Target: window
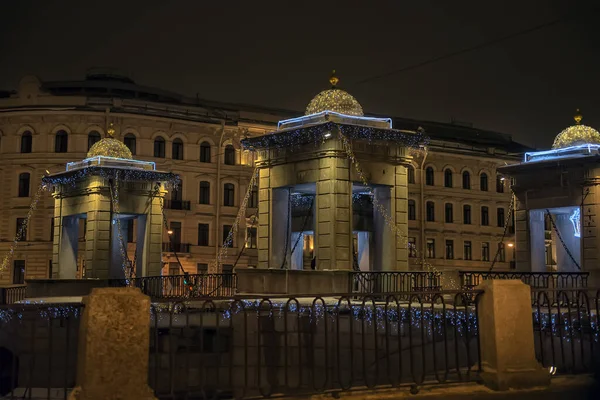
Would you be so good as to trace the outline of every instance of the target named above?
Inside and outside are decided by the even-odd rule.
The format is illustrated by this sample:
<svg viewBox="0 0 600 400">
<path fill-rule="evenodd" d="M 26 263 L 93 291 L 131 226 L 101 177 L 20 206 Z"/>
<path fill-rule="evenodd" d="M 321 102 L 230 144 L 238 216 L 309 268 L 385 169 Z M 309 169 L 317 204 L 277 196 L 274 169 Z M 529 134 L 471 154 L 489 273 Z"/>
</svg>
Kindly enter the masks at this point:
<svg viewBox="0 0 600 400">
<path fill-rule="evenodd" d="M 416 238 L 414 237 L 409 237 L 408 240 L 408 254 L 410 258 L 416 258 L 417 254 L 416 243 Z"/>
<path fill-rule="evenodd" d="M 208 264 L 206 263 L 197 263 L 197 274 L 207 274 L 208 272 Z"/>
<path fill-rule="evenodd" d="M 480 176 L 480 190 L 483 191 L 488 191 L 488 177 L 486 173 L 482 173 Z"/>
<path fill-rule="evenodd" d="M 88 135 L 88 152 L 94 144 L 101 140 L 101 138 L 100 134 L 96 131 L 91 131 Z"/>
<path fill-rule="evenodd" d="M 172 159 L 181 160 L 183 160 L 183 143 L 181 139 L 178 138 L 173 141 L 172 146 Z"/>
<path fill-rule="evenodd" d="M 206 163 L 210 163 L 211 161 L 211 144 L 205 141 L 201 143 L 200 148 L 200 162 Z"/>
<path fill-rule="evenodd" d="M 497 175 L 496 178 L 496 189 L 497 193 L 504 193 L 504 182 L 505 178 L 500 175 Z"/>
<path fill-rule="evenodd" d="M 408 200 L 408 220 L 416 220 L 416 204 L 415 200 Z"/>
<path fill-rule="evenodd" d="M 21 173 L 20 175 L 19 173 L 18 186 L 18 197 L 29 197 L 30 187 L 30 174 L 28 173 Z"/>
<path fill-rule="evenodd" d="M 453 240 L 446 240 L 446 244 L 445 248 L 446 252 L 446 259 L 453 259 L 454 257 L 454 245 Z"/>
<path fill-rule="evenodd" d="M 24 131 L 21 137 L 21 153 L 31 153 L 32 151 L 32 133 L 29 131 Z"/>
<path fill-rule="evenodd" d="M 234 185 L 230 183 L 226 183 L 225 185 L 224 183 L 224 196 L 223 205 L 226 206 L 234 206 L 234 198 L 235 190 Z"/>
<path fill-rule="evenodd" d="M 428 201 L 426 204 L 426 211 L 427 221 L 429 221 L 431 222 L 435 221 L 435 213 L 434 204 L 432 201 Z"/>
<path fill-rule="evenodd" d="M 68 136 L 67 132 L 63 130 L 60 130 L 56 133 L 55 138 L 55 152 L 58 153 L 66 153 L 68 150 Z"/>
<path fill-rule="evenodd" d="M 471 187 L 470 177 L 470 173 L 468 171 L 464 171 L 462 175 L 462 188 L 465 189 L 469 190 Z"/>
<path fill-rule="evenodd" d="M 198 246 L 208 246 L 209 244 L 209 224 L 202 223 L 198 223 Z"/>
<path fill-rule="evenodd" d="M 258 206 L 258 188 L 254 187 L 251 191 L 250 196 L 248 202 L 248 207 L 253 208 L 257 208 Z"/>
<path fill-rule="evenodd" d="M 488 226 L 489 224 L 489 210 L 487 206 L 482 206 L 481 209 L 481 225 L 484 226 Z"/>
<path fill-rule="evenodd" d="M 133 243 L 134 241 L 134 219 L 128 219 L 127 222 L 127 243 Z"/>
<path fill-rule="evenodd" d="M 25 261 L 23 260 L 14 260 L 13 265 L 13 278 L 12 283 L 15 284 L 24 284 L 25 268 Z"/>
<path fill-rule="evenodd" d="M 463 249 L 464 253 L 464 260 L 472 260 L 472 245 L 471 241 L 464 241 L 464 245 Z"/>
<path fill-rule="evenodd" d="M 246 248 L 255 249 L 257 248 L 257 229 L 253 227 L 249 228 L 247 228 L 246 239 Z"/>
<path fill-rule="evenodd" d="M 435 185 L 434 184 L 434 171 L 432 167 L 427 167 L 426 170 L 426 185 L 431 186 Z"/>
<path fill-rule="evenodd" d="M 487 242 L 483 242 L 482 245 L 482 255 L 481 257 L 482 261 L 490 261 L 490 254 L 489 243 Z"/>
<path fill-rule="evenodd" d="M 180 273 L 180 266 L 178 262 L 170 262 L 169 265 L 169 270 L 168 274 L 171 275 L 179 275 Z"/>
<path fill-rule="evenodd" d="M 427 239 L 426 245 L 427 251 L 427 258 L 435 258 L 435 240 L 433 239 Z"/>
<path fill-rule="evenodd" d="M 157 137 L 154 141 L 154 157 L 161 158 L 165 158 L 165 139 L 161 137 Z"/>
<path fill-rule="evenodd" d="M 49 260 L 48 274 L 48 278 L 51 279 L 52 279 L 53 267 L 53 261 L 51 260 Z"/>
<path fill-rule="evenodd" d="M 199 191 L 199 204 L 210 204 L 210 182 L 206 181 L 202 181 L 200 182 Z"/>
<path fill-rule="evenodd" d="M 235 150 L 233 146 L 228 144 L 225 148 L 224 153 L 224 164 L 229 165 L 235 165 Z"/>
<path fill-rule="evenodd" d="M 452 188 L 453 184 L 452 177 L 453 174 L 451 170 L 450 169 L 446 169 L 444 172 L 444 186 L 448 188 Z"/>
<path fill-rule="evenodd" d="M 408 166 L 407 169 L 407 175 L 408 183 L 410 184 L 414 184 L 415 182 L 415 171 L 413 166 Z"/>
<path fill-rule="evenodd" d="M 504 208 L 497 208 L 497 226 L 500 227 L 504 227 L 505 225 L 505 215 Z"/>
<path fill-rule="evenodd" d="M 183 181 L 180 181 L 179 184 L 176 189 L 172 190 L 171 193 L 171 201 L 174 202 L 181 202 L 182 200 L 183 186 Z"/>
<path fill-rule="evenodd" d="M 233 235 L 231 236 L 231 240 L 228 240 L 230 231 L 231 231 L 232 227 L 231 225 L 223 225 L 222 237 L 223 239 L 223 246 L 226 247 L 233 247 Z"/>
<path fill-rule="evenodd" d="M 136 137 L 133 133 L 129 133 L 125 135 L 124 140 L 124 144 L 128 147 L 132 154 L 132 155 L 136 155 Z"/>
<path fill-rule="evenodd" d="M 16 221 L 16 235 L 19 235 L 19 231 L 22 234 L 19 236 L 20 240 L 25 241 L 27 241 L 27 233 L 26 218 L 17 218 Z"/>
<path fill-rule="evenodd" d="M 222 266 L 222 272 L 223 274 L 222 279 L 222 283 L 224 287 L 232 287 L 233 285 L 233 265 L 229 264 L 225 264 L 223 265 Z"/>
<path fill-rule="evenodd" d="M 50 241 L 52 242 L 54 239 L 54 226 L 55 228 L 54 216 L 52 216 L 50 220 L 51 220 L 50 235 Z"/>
<path fill-rule="evenodd" d="M 170 221 L 170 230 L 172 231 L 171 238 L 171 242 L 175 244 L 179 244 L 181 243 L 182 235 L 182 227 L 181 222 L 174 221 Z"/>
<path fill-rule="evenodd" d="M 448 223 L 453 223 L 453 205 L 450 203 L 446 203 L 445 206 L 445 222 Z"/>
<path fill-rule="evenodd" d="M 498 262 L 504 262 L 506 261 L 505 252 L 505 247 L 504 243 L 498 243 Z"/>
<path fill-rule="evenodd" d="M 469 205 L 464 205 L 463 208 L 463 223 L 466 224 L 471 224 L 471 206 Z"/>
</svg>

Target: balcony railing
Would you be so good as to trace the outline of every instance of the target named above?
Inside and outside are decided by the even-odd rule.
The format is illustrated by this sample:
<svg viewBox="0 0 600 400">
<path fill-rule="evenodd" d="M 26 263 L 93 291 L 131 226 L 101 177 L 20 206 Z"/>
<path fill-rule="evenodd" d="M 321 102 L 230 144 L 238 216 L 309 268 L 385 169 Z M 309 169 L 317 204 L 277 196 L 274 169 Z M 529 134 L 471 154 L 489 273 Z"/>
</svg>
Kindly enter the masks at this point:
<svg viewBox="0 0 600 400">
<path fill-rule="evenodd" d="M 165 242 L 163 242 L 162 247 L 162 251 L 165 252 L 188 253 L 190 252 L 190 243 Z"/>
<path fill-rule="evenodd" d="M 13 304 L 24 299 L 26 290 L 26 285 L 17 285 L 19 286 L 4 287 L 0 287 L 0 305 Z"/>
<path fill-rule="evenodd" d="M 175 200 L 167 199 L 164 204 L 164 208 L 168 209 L 177 210 L 190 210 L 191 206 L 190 201 L 179 200 Z"/>
<path fill-rule="evenodd" d="M 428 292 L 441 290 L 441 278 L 442 274 L 439 272 L 417 271 L 405 272 L 392 271 L 388 272 L 352 272 L 350 281 L 352 286 L 349 290 L 354 293 L 375 293 L 382 294 L 406 292 Z"/>
<path fill-rule="evenodd" d="M 492 279 L 518 279 L 535 289 L 577 289 L 586 288 L 589 275 L 589 272 L 508 272 L 504 271 L 492 272 L 470 271 L 459 271 L 460 282 L 463 290 L 471 290 L 480 284 L 485 280 Z"/>
<path fill-rule="evenodd" d="M 215 297 L 224 297 L 236 295 L 237 283 L 237 275 L 230 273 L 222 274 L 199 274 L 179 275 L 157 276 L 134 278 L 132 284 L 154 300 L 167 299 L 173 299 Z M 110 286 L 126 286 L 125 280 L 112 280 Z"/>
</svg>

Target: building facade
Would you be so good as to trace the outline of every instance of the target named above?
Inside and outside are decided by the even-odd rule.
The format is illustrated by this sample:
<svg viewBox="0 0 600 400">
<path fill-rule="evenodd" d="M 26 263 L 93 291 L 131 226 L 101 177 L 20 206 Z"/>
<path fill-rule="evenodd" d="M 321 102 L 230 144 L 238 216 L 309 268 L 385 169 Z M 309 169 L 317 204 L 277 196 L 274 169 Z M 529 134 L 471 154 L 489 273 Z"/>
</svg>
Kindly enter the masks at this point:
<svg viewBox="0 0 600 400">
<path fill-rule="evenodd" d="M 0 92 L 0 172 L 4 193 L 0 201 L 0 252 L 7 253 L 28 213 L 43 176 L 63 170 L 67 162 L 83 159 L 91 146 L 103 137 L 110 123 L 114 124 L 115 136 L 128 146 L 136 159 L 156 162 L 157 169 L 179 173 L 182 183 L 179 190 L 168 194 L 164 205 L 166 218 L 163 242 L 163 274 L 216 272 L 214 261 L 222 252 L 222 271 L 257 265 L 258 189 L 251 193 L 237 234 L 231 242 L 225 240 L 231 226 L 235 221 L 254 170 L 254 155 L 240 146 L 241 139 L 263 135 L 274 130 L 279 120 L 300 115 L 289 111 L 216 103 L 140 86 L 127 78 L 103 74 L 93 74 L 78 82 L 42 82 L 34 77 L 23 78 L 15 92 Z M 412 130 L 423 128 L 430 138 L 427 151 L 412 160 L 413 168 L 408 170 L 409 190 L 408 216 L 410 241 L 414 242 L 410 266 L 419 269 L 424 259 L 439 269 L 456 269 L 489 268 L 501 241 L 506 245 L 495 268 L 508 270 L 512 257 L 513 229 L 504 229 L 501 221 L 508 218 L 511 199 L 508 183 L 495 171 L 499 166 L 517 162 L 525 148 L 512 141 L 510 136 L 452 124 L 432 123 L 396 118 L 393 128 Z M 52 232 L 54 200 L 49 193 L 43 192 L 11 261 L 0 275 L 0 284 L 18 284 L 27 279 L 41 279 L 52 276 Z M 81 254 L 78 267 L 81 276 L 85 257 Z M 85 240 L 85 227 L 81 226 L 80 242 Z M 137 238 L 133 234 L 126 239 L 133 244 Z"/>
</svg>

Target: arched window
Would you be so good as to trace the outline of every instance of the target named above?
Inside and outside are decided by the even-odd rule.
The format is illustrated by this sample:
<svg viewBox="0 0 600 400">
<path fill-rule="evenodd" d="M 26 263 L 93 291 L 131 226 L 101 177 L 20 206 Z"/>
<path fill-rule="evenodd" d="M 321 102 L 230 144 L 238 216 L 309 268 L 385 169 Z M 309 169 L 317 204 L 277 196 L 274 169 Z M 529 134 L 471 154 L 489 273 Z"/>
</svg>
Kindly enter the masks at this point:
<svg viewBox="0 0 600 400">
<path fill-rule="evenodd" d="M 462 185 L 463 189 L 471 189 L 470 174 L 468 171 L 464 171 L 462 175 Z"/>
<path fill-rule="evenodd" d="M 24 131 L 21 137 L 21 153 L 31 153 L 32 151 L 32 133 L 29 131 Z"/>
<path fill-rule="evenodd" d="M 481 209 L 481 225 L 484 226 L 488 226 L 489 224 L 489 210 L 487 206 L 482 206 Z"/>
<path fill-rule="evenodd" d="M 165 140 L 164 138 L 159 136 L 154 141 L 154 157 L 161 158 L 165 158 Z"/>
<path fill-rule="evenodd" d="M 480 178 L 480 190 L 483 191 L 488 191 L 488 177 L 486 173 L 481 173 Z"/>
<path fill-rule="evenodd" d="M 68 150 L 68 136 L 67 132 L 63 130 L 60 130 L 56 133 L 55 138 L 55 152 L 58 153 L 66 153 Z"/>
<path fill-rule="evenodd" d="M 452 177 L 453 179 L 453 174 L 451 170 L 450 169 L 446 169 L 444 172 L 444 186 L 448 188 L 452 188 L 453 184 Z"/>
<path fill-rule="evenodd" d="M 431 222 L 435 221 L 435 209 L 434 202 L 430 201 L 429 200 L 426 204 L 426 213 L 427 221 Z"/>
<path fill-rule="evenodd" d="M 427 167 L 426 170 L 426 185 L 431 186 L 435 185 L 434 184 L 434 171 L 432 167 Z"/>
<path fill-rule="evenodd" d="M 223 205 L 226 206 L 234 206 L 234 198 L 235 190 L 234 185 L 230 183 L 226 183 L 225 185 L 224 183 L 224 188 Z"/>
<path fill-rule="evenodd" d="M 471 206 L 469 205 L 464 205 L 463 208 L 463 223 L 469 225 L 467 224 L 471 224 Z"/>
<path fill-rule="evenodd" d="M 234 145 L 228 145 L 225 147 L 224 154 L 224 164 L 229 165 L 235 165 L 235 150 L 233 146 Z"/>
<path fill-rule="evenodd" d="M 445 223 L 453 223 L 453 207 L 452 203 L 446 203 L 445 206 Z"/>
<path fill-rule="evenodd" d="M 414 184 L 415 182 L 415 171 L 413 166 L 408 166 L 407 169 L 407 175 L 408 183 L 410 184 Z"/>
<path fill-rule="evenodd" d="M 132 154 L 132 155 L 136 155 L 136 137 L 133 133 L 129 133 L 125 135 L 124 140 L 124 144 L 128 147 Z"/>
<path fill-rule="evenodd" d="M 408 220 L 416 220 L 416 204 L 415 200 L 410 199 L 409 201 L 408 199 Z"/>
<path fill-rule="evenodd" d="M 181 139 L 178 138 L 173 141 L 172 146 L 172 159 L 181 160 L 183 160 L 183 143 Z"/>
<path fill-rule="evenodd" d="M 201 143 L 200 148 L 200 162 L 206 163 L 210 163 L 211 161 L 211 146 L 209 142 L 205 141 Z"/>
<path fill-rule="evenodd" d="M 210 204 L 210 183 L 207 181 L 202 181 L 200 182 L 199 193 L 199 204 Z"/>
<path fill-rule="evenodd" d="M 88 135 L 88 152 L 92 146 L 97 142 L 101 140 L 101 134 L 96 131 L 91 131 Z"/>
<path fill-rule="evenodd" d="M 505 179 L 503 176 L 499 175 L 497 175 L 496 178 L 496 189 L 497 193 L 504 193 L 504 183 Z"/>
<path fill-rule="evenodd" d="M 21 173 L 20 175 L 19 173 L 18 190 L 18 197 L 29 197 L 30 187 L 30 174 L 28 173 Z"/>
</svg>

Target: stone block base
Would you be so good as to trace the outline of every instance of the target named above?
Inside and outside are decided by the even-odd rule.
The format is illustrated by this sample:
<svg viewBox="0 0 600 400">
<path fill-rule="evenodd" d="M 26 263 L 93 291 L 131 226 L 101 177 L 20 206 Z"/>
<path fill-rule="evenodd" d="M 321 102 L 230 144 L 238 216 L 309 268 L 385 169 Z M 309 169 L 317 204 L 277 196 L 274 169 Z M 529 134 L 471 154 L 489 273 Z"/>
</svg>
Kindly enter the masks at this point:
<svg viewBox="0 0 600 400">
<path fill-rule="evenodd" d="M 511 389 L 524 389 L 538 387 L 546 387 L 550 385 L 550 372 L 542 368 L 513 371 L 510 370 L 501 372 L 493 371 L 492 372 L 488 366 L 480 375 L 483 384 L 492 390 L 505 391 Z"/>
</svg>

